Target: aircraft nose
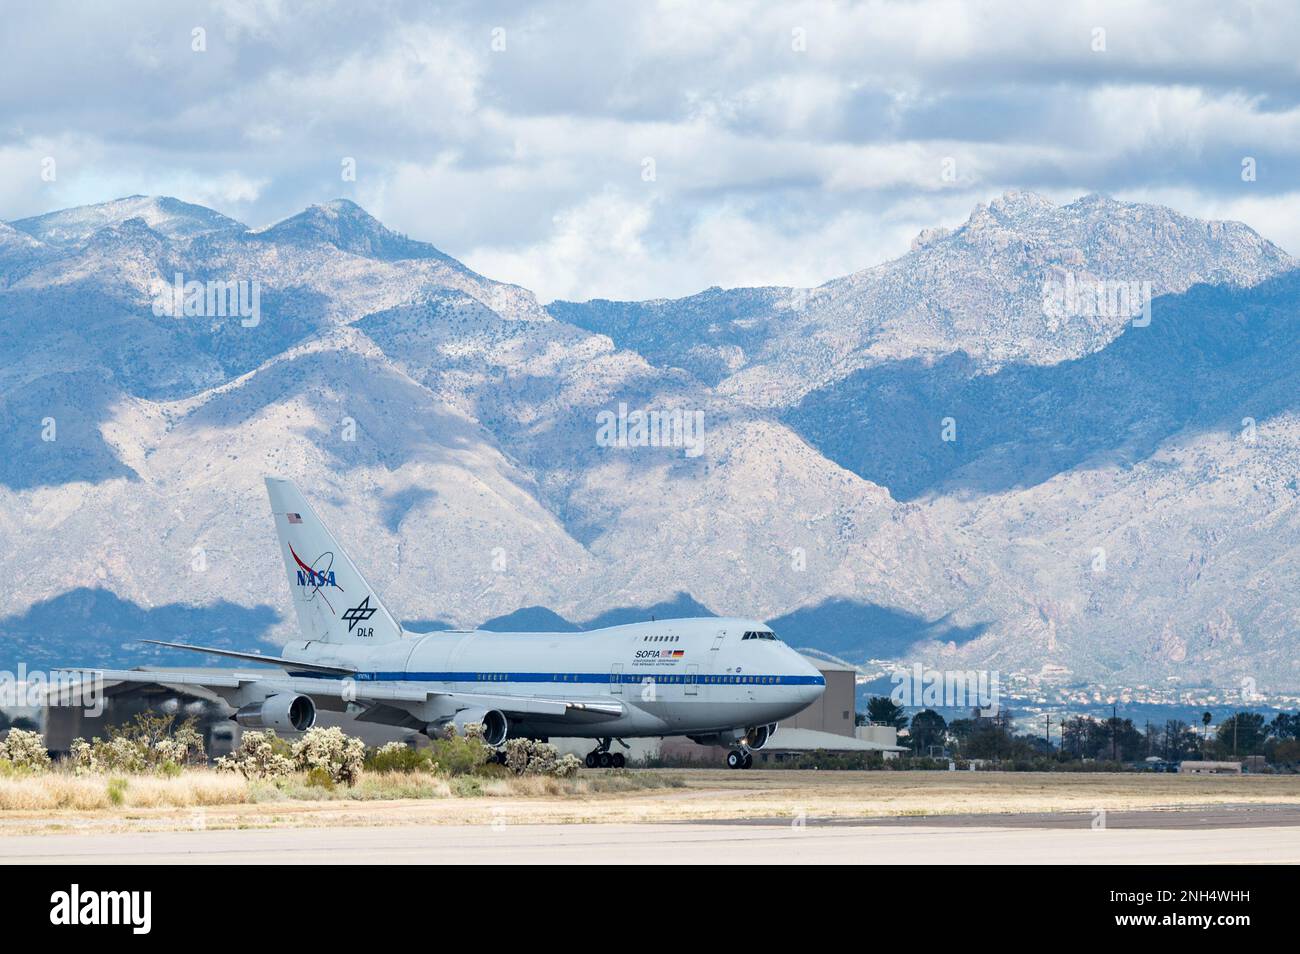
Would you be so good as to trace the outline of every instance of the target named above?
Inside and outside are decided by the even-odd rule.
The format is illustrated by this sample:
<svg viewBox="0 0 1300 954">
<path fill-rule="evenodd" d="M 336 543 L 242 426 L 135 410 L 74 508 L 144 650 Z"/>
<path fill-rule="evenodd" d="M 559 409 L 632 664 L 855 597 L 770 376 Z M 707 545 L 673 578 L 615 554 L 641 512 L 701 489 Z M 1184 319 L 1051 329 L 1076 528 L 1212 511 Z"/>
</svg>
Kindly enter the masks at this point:
<svg viewBox="0 0 1300 954">
<path fill-rule="evenodd" d="M 799 688 L 799 696 L 806 704 L 810 704 L 818 699 L 823 693 L 825 689 L 825 679 L 822 673 L 803 655 L 790 649 L 791 654 L 794 658 L 794 672 L 801 677 Z"/>
</svg>

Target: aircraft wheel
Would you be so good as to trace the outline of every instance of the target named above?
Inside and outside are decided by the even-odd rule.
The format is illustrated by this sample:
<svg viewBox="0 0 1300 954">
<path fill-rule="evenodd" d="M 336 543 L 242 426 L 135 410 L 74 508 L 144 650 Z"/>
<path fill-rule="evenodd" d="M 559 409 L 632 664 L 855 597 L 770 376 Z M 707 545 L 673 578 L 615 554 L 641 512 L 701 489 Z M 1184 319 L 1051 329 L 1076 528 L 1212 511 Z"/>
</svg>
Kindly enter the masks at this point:
<svg viewBox="0 0 1300 954">
<path fill-rule="evenodd" d="M 606 752 L 601 752 L 599 755 L 599 768 L 607 768 L 611 767 L 612 757 L 610 753 Z"/>
<path fill-rule="evenodd" d="M 585 758 L 585 764 L 587 768 L 592 769 L 596 768 L 598 765 L 598 753 L 594 751 L 588 753 Z"/>
<path fill-rule="evenodd" d="M 738 751 L 730 751 L 726 757 L 726 763 L 729 769 L 737 769 L 743 766 L 743 759 L 741 755 Z"/>
<path fill-rule="evenodd" d="M 743 761 L 743 768 L 748 769 L 752 767 L 753 761 L 753 756 L 749 753 L 745 753 Z"/>
<path fill-rule="evenodd" d="M 612 757 L 612 764 L 614 768 L 623 768 L 625 765 L 625 756 L 621 753 L 613 753 Z"/>
</svg>

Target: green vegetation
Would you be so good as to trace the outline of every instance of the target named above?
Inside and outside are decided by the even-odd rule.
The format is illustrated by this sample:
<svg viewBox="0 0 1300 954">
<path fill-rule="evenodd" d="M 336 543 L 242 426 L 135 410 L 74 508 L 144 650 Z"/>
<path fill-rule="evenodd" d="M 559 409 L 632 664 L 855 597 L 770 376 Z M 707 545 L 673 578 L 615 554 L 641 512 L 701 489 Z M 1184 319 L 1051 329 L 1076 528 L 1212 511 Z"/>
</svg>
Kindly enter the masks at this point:
<svg viewBox="0 0 1300 954">
<path fill-rule="evenodd" d="M 1145 732 L 1127 718 L 1098 719 L 1078 715 L 1060 725 L 1060 745 L 1051 745 L 1043 736 L 1013 732 L 1012 712 L 1003 708 L 995 715 L 956 719 L 949 723 L 933 710 L 925 709 L 912 716 L 909 735 L 899 743 L 910 745 L 912 752 L 891 767 L 919 769 L 944 768 L 953 760 L 960 768 L 972 760 L 988 761 L 1005 770 L 1066 771 L 1128 771 L 1152 758 L 1168 764 L 1189 760 L 1236 760 L 1260 754 L 1275 771 L 1300 771 L 1300 716 L 1283 712 L 1269 724 L 1261 714 L 1243 711 L 1225 718 L 1211 735 L 1208 722 L 1202 720 L 1203 729 L 1174 719 L 1162 725 L 1148 724 Z"/>
<path fill-rule="evenodd" d="M 50 765 L 50 759 L 42 737 L 39 733 L 11 727 L 6 738 L 0 742 L 0 761 L 9 771 L 28 772 L 39 772 L 47 770 Z"/>
<path fill-rule="evenodd" d="M 907 728 L 908 720 L 904 707 L 900 705 L 887 696 L 875 696 L 868 699 L 866 715 L 866 722 L 882 725 L 889 725 L 899 729 Z"/>
</svg>

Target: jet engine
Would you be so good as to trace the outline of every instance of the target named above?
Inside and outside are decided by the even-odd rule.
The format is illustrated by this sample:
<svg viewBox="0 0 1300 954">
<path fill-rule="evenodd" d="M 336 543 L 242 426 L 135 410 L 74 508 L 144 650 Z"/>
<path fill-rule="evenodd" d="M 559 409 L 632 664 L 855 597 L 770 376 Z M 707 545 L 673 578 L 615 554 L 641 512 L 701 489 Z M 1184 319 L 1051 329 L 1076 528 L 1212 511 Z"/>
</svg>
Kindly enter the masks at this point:
<svg viewBox="0 0 1300 954">
<path fill-rule="evenodd" d="M 705 735 L 689 736 L 691 740 L 700 745 L 712 745 L 728 747 L 738 744 L 745 736 L 745 729 L 733 729 Z"/>
<path fill-rule="evenodd" d="M 759 750 L 765 747 L 777 730 L 777 723 L 768 724 L 748 727 L 745 731 L 744 743 L 749 749 Z"/>
<path fill-rule="evenodd" d="M 482 725 L 484 742 L 491 746 L 501 745 L 506 739 L 508 731 L 508 720 L 501 711 L 493 709 L 466 709 L 459 712 L 451 719 L 457 733 L 464 734 L 466 724 L 478 723 Z"/>
<path fill-rule="evenodd" d="M 761 725 L 722 731 L 698 736 L 689 736 L 696 744 L 729 747 L 738 745 L 753 750 L 762 749 L 770 740 L 777 730 L 777 722 Z"/>
<path fill-rule="evenodd" d="M 309 696 L 284 693 L 276 693 L 259 702 L 244 706 L 236 712 L 234 719 L 242 728 L 267 728 L 285 731 L 305 731 L 316 723 L 316 706 Z"/>
</svg>

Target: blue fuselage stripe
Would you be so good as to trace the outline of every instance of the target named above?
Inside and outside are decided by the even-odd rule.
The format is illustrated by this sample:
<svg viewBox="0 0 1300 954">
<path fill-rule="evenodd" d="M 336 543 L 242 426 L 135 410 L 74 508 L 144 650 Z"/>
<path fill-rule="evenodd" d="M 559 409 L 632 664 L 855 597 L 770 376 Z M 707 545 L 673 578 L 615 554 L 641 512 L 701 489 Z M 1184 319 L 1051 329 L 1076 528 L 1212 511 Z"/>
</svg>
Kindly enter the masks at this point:
<svg viewBox="0 0 1300 954">
<path fill-rule="evenodd" d="M 290 676 L 331 679 L 351 678 L 357 681 L 436 682 L 476 683 L 493 682 L 576 684 L 643 684 L 648 681 L 671 684 L 727 685 L 825 685 L 824 676 L 818 675 L 745 674 L 629 673 L 481 672 L 373 671 L 343 675 L 315 672 L 288 671 Z"/>
</svg>

